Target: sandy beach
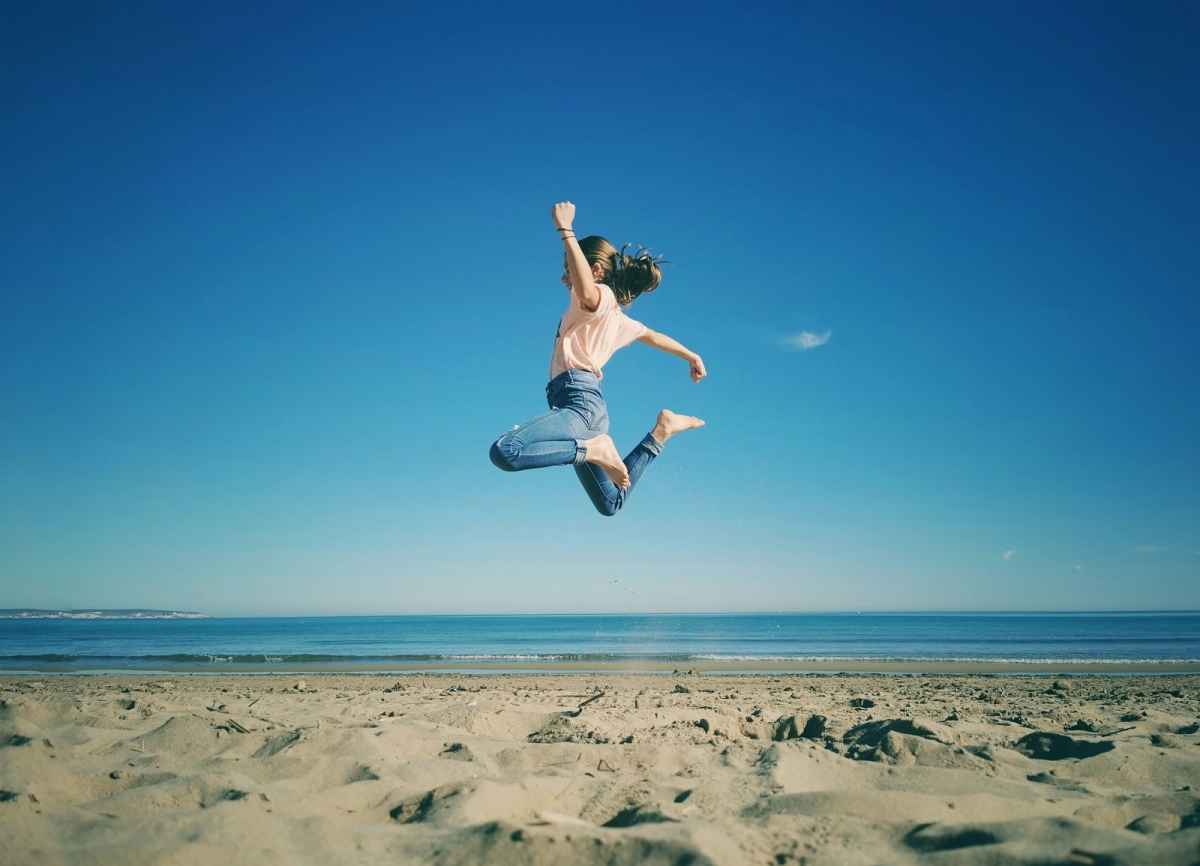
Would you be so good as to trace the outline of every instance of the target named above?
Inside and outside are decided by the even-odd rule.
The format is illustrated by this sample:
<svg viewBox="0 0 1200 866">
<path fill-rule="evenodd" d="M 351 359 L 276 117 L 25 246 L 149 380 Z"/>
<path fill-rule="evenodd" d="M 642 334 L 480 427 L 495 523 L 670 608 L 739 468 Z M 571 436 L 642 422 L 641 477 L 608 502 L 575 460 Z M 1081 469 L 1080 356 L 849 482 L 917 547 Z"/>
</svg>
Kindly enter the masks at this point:
<svg viewBox="0 0 1200 866">
<path fill-rule="evenodd" d="M 1019 864 L 1200 864 L 1200 679 L 1195 676 L 1037 676 L 829 674 L 726 675 L 680 674 L 282 675 L 0 677 L 0 862 L 16 864 L 284 863 Z"/>
</svg>

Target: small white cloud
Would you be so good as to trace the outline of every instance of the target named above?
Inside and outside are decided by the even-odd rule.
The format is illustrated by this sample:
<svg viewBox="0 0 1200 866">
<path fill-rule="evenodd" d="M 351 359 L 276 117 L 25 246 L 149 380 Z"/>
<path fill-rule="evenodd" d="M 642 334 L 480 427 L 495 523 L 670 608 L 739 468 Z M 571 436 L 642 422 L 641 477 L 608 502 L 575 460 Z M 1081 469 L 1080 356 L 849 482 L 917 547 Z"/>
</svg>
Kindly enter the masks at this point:
<svg viewBox="0 0 1200 866">
<path fill-rule="evenodd" d="M 1072 564 L 1067 567 L 1075 570 L 1080 571 L 1084 570 L 1084 566 L 1080 564 Z"/>
<path fill-rule="evenodd" d="M 1153 553 L 1161 549 L 1157 546 L 1153 545 L 1143 545 L 1141 546 L 1137 546 L 1133 548 L 1134 552 L 1146 554 Z"/>
<path fill-rule="evenodd" d="M 1011 561 L 1017 551 L 1014 549 L 1006 551 L 1002 554 L 1002 558 L 1006 561 Z"/>
<path fill-rule="evenodd" d="M 786 343 L 790 346 L 805 351 L 821 346 L 827 343 L 831 336 L 831 331 L 828 330 L 821 334 L 805 331 L 803 331 L 796 335 L 786 338 Z"/>
</svg>

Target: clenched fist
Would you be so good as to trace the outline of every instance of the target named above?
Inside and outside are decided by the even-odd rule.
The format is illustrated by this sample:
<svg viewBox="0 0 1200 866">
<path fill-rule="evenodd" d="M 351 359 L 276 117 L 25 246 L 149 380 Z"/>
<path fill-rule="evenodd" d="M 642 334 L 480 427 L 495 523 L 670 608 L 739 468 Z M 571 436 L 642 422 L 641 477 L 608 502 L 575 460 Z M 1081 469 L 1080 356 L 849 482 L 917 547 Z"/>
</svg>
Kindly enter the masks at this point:
<svg viewBox="0 0 1200 866">
<path fill-rule="evenodd" d="M 556 229 L 571 229 L 576 210 L 574 204 L 567 202 L 561 202 L 554 205 L 552 209 L 552 219 Z"/>
</svg>

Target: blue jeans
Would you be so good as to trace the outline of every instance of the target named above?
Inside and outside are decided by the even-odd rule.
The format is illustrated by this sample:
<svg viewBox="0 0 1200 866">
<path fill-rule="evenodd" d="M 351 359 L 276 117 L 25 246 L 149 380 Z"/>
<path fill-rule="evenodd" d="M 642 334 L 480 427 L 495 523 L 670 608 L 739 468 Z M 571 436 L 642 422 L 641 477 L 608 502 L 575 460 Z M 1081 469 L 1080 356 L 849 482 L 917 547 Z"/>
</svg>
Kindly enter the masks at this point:
<svg viewBox="0 0 1200 866">
<path fill-rule="evenodd" d="M 586 462 L 586 448 L 582 443 L 608 431 L 609 419 L 598 377 L 589 371 L 568 370 L 553 379 L 545 388 L 550 411 L 513 428 L 490 447 L 490 458 L 497 467 L 505 471 L 520 471 L 550 466 L 571 465 L 596 509 L 605 516 L 613 516 L 620 510 L 645 470 L 664 446 L 648 433 L 624 460 L 631 486 L 623 490 L 615 485 L 599 467 Z"/>
</svg>

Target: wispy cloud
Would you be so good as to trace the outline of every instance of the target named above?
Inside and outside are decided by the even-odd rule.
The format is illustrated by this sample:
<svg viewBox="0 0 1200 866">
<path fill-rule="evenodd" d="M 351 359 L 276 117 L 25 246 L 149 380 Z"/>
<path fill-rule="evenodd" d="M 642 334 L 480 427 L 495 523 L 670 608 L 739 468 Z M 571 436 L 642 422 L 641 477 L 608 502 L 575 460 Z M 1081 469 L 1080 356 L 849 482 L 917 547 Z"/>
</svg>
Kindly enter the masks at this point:
<svg viewBox="0 0 1200 866">
<path fill-rule="evenodd" d="M 1075 570 L 1080 571 L 1084 570 L 1084 566 L 1081 564 L 1072 564 L 1067 567 Z"/>
<path fill-rule="evenodd" d="M 816 333 L 807 331 L 803 331 L 798 334 L 786 338 L 784 343 L 790 347 L 805 351 L 821 346 L 827 343 L 831 336 L 831 331 L 827 330 L 823 333 Z"/>
<path fill-rule="evenodd" d="M 1161 549 L 1155 545 L 1143 545 L 1141 546 L 1137 546 L 1133 548 L 1134 552 L 1146 554 L 1153 553 Z"/>
<path fill-rule="evenodd" d="M 1017 551 L 1014 549 L 1005 551 L 1002 555 L 1002 558 L 1006 561 L 1011 561 L 1016 553 Z"/>
</svg>

